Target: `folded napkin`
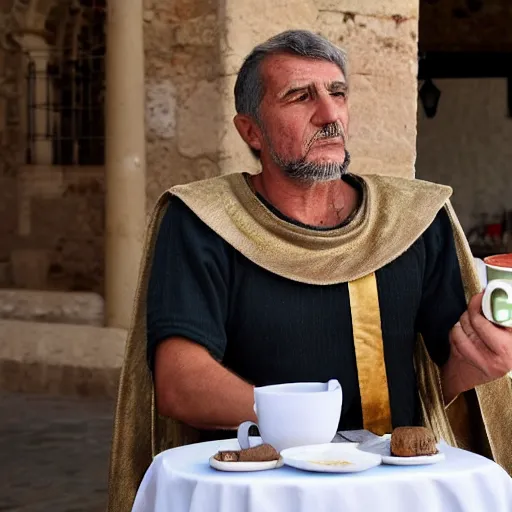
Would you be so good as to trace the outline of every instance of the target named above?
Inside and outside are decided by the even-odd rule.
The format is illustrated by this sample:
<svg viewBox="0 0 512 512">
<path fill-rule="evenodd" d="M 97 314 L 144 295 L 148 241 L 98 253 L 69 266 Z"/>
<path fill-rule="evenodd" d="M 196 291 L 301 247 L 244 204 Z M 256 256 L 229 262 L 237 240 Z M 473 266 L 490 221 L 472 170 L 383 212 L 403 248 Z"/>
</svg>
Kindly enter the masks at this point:
<svg viewBox="0 0 512 512">
<path fill-rule="evenodd" d="M 333 441 L 336 443 L 359 443 L 358 448 L 359 450 L 377 454 L 383 456 L 390 456 L 390 444 L 391 434 L 386 434 L 383 436 L 379 436 L 367 430 L 360 429 L 362 430 L 355 430 L 341 431 L 337 433 Z"/>
</svg>

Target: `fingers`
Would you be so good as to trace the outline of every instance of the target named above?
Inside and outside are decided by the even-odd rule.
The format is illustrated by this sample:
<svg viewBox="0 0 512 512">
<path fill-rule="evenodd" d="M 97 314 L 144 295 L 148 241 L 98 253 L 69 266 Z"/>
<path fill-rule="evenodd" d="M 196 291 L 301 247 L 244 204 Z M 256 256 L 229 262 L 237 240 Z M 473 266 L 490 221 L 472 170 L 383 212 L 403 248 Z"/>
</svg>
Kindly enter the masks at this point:
<svg viewBox="0 0 512 512">
<path fill-rule="evenodd" d="M 482 292 L 481 292 L 473 296 L 469 302 L 467 311 L 472 315 L 477 314 L 481 314 L 482 308 L 482 301 L 484 293 Z"/>
<path fill-rule="evenodd" d="M 460 360 L 465 364 L 477 369 L 484 378 L 482 382 L 501 377 L 507 373 L 512 367 L 512 333 L 508 330 L 498 327 L 484 317 L 481 310 L 482 293 L 474 296 L 469 303 L 467 311 L 461 316 L 460 321 L 450 330 L 450 342 L 455 360 Z"/>
<path fill-rule="evenodd" d="M 496 347 L 491 343 L 487 343 L 486 338 L 482 338 L 479 333 L 474 327 L 471 315 L 479 314 L 472 311 L 474 310 L 470 311 L 468 306 L 468 310 L 461 316 L 460 323 L 463 330 L 466 335 L 473 344 L 478 345 L 478 348 L 488 353 L 489 356 L 497 356 Z"/>
<path fill-rule="evenodd" d="M 459 322 L 451 329 L 450 338 L 452 348 L 456 350 L 458 356 L 463 358 L 466 363 L 476 368 L 485 373 L 485 369 L 488 365 L 489 351 L 487 347 L 479 340 L 475 342 L 467 335 L 462 325 L 463 318 L 461 316 L 461 322 Z M 469 322 L 466 316 L 464 323 Z"/>
<path fill-rule="evenodd" d="M 472 325 L 470 317 L 469 311 L 465 311 L 458 322 L 466 335 L 472 342 L 477 343 L 482 343 L 478 335 Z"/>
</svg>

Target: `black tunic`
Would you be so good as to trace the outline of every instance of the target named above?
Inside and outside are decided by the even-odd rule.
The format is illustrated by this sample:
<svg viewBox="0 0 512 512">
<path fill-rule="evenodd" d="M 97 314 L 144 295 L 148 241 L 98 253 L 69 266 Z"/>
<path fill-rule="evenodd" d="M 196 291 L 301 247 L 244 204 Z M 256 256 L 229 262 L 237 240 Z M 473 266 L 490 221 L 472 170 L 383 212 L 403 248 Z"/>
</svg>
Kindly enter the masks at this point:
<svg viewBox="0 0 512 512">
<path fill-rule="evenodd" d="M 362 413 L 352 332 L 351 315 L 347 283 L 324 286 L 305 284 L 281 277 L 254 264 L 217 235 L 180 200 L 173 197 L 161 223 L 154 254 L 147 299 L 148 359 L 151 369 L 157 343 L 174 336 L 184 337 L 207 348 L 214 358 L 245 380 L 257 386 L 288 382 L 340 380 L 343 390 L 343 405 L 339 429 L 362 429 Z M 406 252 L 376 272 L 393 427 L 418 424 L 420 420 L 418 393 L 413 360 L 417 332 L 422 333 L 430 355 L 436 364 L 443 365 L 449 357 L 449 331 L 467 307 L 450 222 L 442 209 L 430 226 Z M 292 222 L 267 204 L 275 214 Z"/>
</svg>

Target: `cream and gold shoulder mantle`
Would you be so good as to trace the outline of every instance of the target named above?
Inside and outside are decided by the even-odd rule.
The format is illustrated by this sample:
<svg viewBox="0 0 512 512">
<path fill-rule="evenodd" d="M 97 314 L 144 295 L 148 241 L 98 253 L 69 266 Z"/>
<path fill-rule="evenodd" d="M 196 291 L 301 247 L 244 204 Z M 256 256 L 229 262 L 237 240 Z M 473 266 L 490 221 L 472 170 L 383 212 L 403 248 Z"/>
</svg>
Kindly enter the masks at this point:
<svg viewBox="0 0 512 512">
<path fill-rule="evenodd" d="M 360 177 L 364 187 L 364 195 L 362 204 L 352 221 L 342 228 L 323 231 L 317 231 L 293 225 L 277 217 L 263 205 L 250 188 L 243 174 L 232 174 L 171 188 L 168 192 L 180 198 L 204 222 L 228 243 L 257 265 L 284 277 L 301 282 L 320 285 L 326 285 L 354 280 L 375 271 L 395 259 L 409 248 L 430 224 L 451 195 L 451 188 L 423 181 L 380 176 L 368 176 Z"/>
</svg>

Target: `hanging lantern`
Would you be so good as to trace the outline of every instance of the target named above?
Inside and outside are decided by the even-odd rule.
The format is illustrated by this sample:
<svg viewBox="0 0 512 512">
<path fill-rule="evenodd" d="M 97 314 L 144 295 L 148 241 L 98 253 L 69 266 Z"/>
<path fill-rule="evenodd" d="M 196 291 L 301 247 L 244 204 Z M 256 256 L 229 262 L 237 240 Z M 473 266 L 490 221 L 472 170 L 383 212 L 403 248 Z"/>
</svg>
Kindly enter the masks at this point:
<svg viewBox="0 0 512 512">
<path fill-rule="evenodd" d="M 419 95 L 426 115 L 428 118 L 432 118 L 436 115 L 439 102 L 441 94 L 441 92 L 436 86 L 430 78 L 427 78 L 419 90 Z"/>
</svg>

